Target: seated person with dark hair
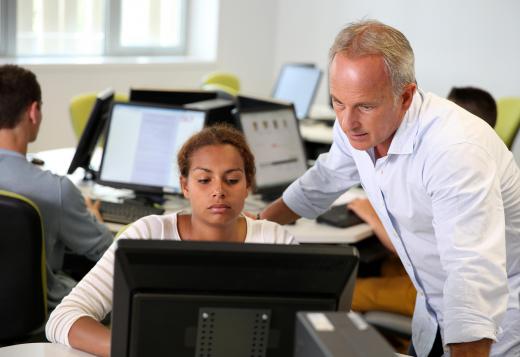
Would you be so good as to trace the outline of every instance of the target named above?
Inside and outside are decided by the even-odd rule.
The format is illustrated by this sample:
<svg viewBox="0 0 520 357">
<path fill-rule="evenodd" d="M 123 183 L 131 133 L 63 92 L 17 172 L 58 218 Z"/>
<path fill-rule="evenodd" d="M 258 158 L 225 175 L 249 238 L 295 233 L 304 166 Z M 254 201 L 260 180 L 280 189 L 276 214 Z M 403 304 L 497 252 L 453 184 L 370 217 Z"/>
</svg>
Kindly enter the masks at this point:
<svg viewBox="0 0 520 357">
<path fill-rule="evenodd" d="M 88 208 L 82 194 L 69 179 L 44 171 L 27 161 L 26 156 L 29 143 L 36 140 L 42 118 L 41 107 L 42 103 L 40 86 L 34 73 L 15 65 L 2 65 L 0 72 L 0 189 L 16 193 L 26 197 L 34 202 L 41 212 L 44 232 L 47 269 L 47 285 L 48 307 L 53 309 L 77 282 L 63 273 L 63 262 L 66 248 L 93 261 L 97 261 L 111 244 L 113 238 L 109 230 L 90 213 L 89 209 L 96 210 L 90 203 Z"/>
<path fill-rule="evenodd" d="M 473 87 L 453 87 L 448 95 L 447 99 L 448 99 L 475 115 L 481 118 L 494 128 L 497 120 L 497 106 L 495 101 L 491 94 L 484 90 Z"/>
</svg>

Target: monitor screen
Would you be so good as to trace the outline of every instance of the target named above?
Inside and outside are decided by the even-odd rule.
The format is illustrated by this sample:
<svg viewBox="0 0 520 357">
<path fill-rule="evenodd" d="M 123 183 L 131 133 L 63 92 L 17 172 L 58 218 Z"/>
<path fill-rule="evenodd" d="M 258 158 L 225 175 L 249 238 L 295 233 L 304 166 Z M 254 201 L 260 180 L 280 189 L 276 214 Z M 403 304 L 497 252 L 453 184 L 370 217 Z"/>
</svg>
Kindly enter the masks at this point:
<svg viewBox="0 0 520 357">
<path fill-rule="evenodd" d="M 188 138 L 202 129 L 205 123 L 206 113 L 200 110 L 162 106 L 142 103 L 116 103 L 112 106 L 98 180 L 102 184 L 114 187 L 134 189 L 135 191 L 152 192 L 180 193 L 179 174 L 176 156 L 180 148 Z"/>
<path fill-rule="evenodd" d="M 347 246 L 296 246 L 264 244 L 247 244 L 212 242 L 187 242 L 151 240 L 120 240 L 115 254 L 111 357 L 148 356 L 222 356 L 233 357 L 254 356 L 285 357 L 293 355 L 296 311 L 350 310 L 351 301 L 358 259 L 355 249 Z"/>
<path fill-rule="evenodd" d="M 296 114 L 299 119 L 303 119 L 308 117 L 321 77 L 321 70 L 311 65 L 299 64 L 285 64 L 282 68 L 273 91 L 273 98 L 288 101 L 294 103 Z"/>
<path fill-rule="evenodd" d="M 280 194 L 282 190 L 304 173 L 307 169 L 305 152 L 299 130 L 298 122 L 295 116 L 292 106 L 286 106 L 272 109 L 253 109 L 240 111 L 240 123 L 247 141 L 255 157 L 256 167 L 256 183 L 258 192 L 274 190 Z"/>
<path fill-rule="evenodd" d="M 107 119 L 114 96 L 114 91 L 111 89 L 107 89 L 97 95 L 96 100 L 90 114 L 77 146 L 75 153 L 68 170 L 67 174 L 71 174 L 79 167 L 85 168 L 87 178 L 90 175 L 96 175 L 90 167 L 90 163 L 93 152 L 100 137 L 103 133 L 106 126 Z"/>
</svg>

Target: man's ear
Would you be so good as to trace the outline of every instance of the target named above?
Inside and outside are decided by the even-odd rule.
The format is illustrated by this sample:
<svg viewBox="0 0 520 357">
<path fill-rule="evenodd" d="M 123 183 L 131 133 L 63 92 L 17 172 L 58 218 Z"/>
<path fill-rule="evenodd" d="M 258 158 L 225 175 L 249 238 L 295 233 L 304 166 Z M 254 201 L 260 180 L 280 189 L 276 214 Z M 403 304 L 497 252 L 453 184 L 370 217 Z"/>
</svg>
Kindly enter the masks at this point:
<svg viewBox="0 0 520 357">
<path fill-rule="evenodd" d="M 417 86 L 415 83 L 408 83 L 410 84 L 406 85 L 401 95 L 401 104 L 402 108 L 401 109 L 406 112 L 409 108 L 413 100 L 413 97 L 415 93 Z"/>
<path fill-rule="evenodd" d="M 27 113 L 32 124 L 37 124 L 39 120 L 41 114 L 40 111 L 41 110 L 40 105 L 37 101 L 33 101 L 29 106 L 27 110 Z"/>
<path fill-rule="evenodd" d="M 180 183 L 183 194 L 186 199 L 189 199 L 189 190 L 188 185 L 187 178 L 183 176 L 181 176 L 180 179 Z"/>
</svg>

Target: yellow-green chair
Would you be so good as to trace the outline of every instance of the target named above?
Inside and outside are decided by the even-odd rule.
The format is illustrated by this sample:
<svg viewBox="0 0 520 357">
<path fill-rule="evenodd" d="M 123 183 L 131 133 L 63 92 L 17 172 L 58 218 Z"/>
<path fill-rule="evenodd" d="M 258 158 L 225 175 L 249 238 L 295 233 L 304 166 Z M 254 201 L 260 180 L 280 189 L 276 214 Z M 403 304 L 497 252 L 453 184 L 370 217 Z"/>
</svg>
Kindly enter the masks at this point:
<svg viewBox="0 0 520 357">
<path fill-rule="evenodd" d="M 240 82 L 238 78 L 235 74 L 228 72 L 219 71 L 215 71 L 203 77 L 201 85 L 202 89 L 207 90 L 222 91 L 232 96 L 236 96 L 240 90 Z"/>
<path fill-rule="evenodd" d="M 43 328 L 47 317 L 47 297 L 46 264 L 44 234 L 41 216 L 38 207 L 29 199 L 13 192 L 0 190 L 0 230 L 1 234 L 0 243 L 0 300 L 2 304 L 0 311 L 0 346 L 14 343 L 18 343 L 31 339 L 35 342 L 44 342 Z"/>
<path fill-rule="evenodd" d="M 97 93 L 92 92 L 90 93 L 86 93 L 74 96 L 71 100 L 69 105 L 70 115 L 72 127 L 78 141 L 84 129 L 97 97 Z M 125 102 L 128 101 L 128 96 L 120 93 L 116 93 L 114 99 L 117 101 L 121 101 Z"/>
<path fill-rule="evenodd" d="M 497 122 L 495 128 L 495 130 L 507 146 L 510 149 L 520 126 L 520 97 L 505 97 L 507 98 L 502 98 L 497 101 Z"/>
</svg>

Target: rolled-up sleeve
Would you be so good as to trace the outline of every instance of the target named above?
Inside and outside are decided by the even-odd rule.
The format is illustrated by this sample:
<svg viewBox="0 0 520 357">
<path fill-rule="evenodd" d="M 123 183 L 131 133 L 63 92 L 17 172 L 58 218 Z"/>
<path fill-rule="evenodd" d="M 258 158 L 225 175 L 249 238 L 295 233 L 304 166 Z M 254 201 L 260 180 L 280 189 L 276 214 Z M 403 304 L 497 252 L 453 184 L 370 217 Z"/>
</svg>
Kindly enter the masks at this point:
<svg viewBox="0 0 520 357">
<path fill-rule="evenodd" d="M 505 220 L 498 173 L 494 161 L 485 149 L 473 144 L 456 144 L 435 155 L 425 168 L 425 184 L 432 200 L 433 214 L 433 224 L 442 266 L 448 278 L 444 282 L 443 294 L 444 344 L 475 341 L 484 338 L 496 339 L 501 320 L 507 308 L 508 292 L 506 265 Z"/>
<path fill-rule="evenodd" d="M 289 186 L 283 195 L 283 200 L 288 207 L 302 217 L 310 218 L 314 218 L 328 209 L 333 202 L 343 193 L 351 187 L 359 183 L 359 175 L 353 158 L 349 150 L 350 146 L 338 123 L 336 122 L 333 129 L 334 135 L 333 143 L 329 152 L 318 157 L 314 166 L 308 170 L 305 174 Z"/>
</svg>

